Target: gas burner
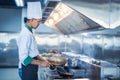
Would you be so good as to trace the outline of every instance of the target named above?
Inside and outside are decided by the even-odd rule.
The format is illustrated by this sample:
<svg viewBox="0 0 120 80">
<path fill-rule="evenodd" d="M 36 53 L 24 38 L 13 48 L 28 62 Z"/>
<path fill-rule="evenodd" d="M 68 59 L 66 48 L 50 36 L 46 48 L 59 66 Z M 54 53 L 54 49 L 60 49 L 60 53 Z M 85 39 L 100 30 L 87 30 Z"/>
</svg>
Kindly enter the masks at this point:
<svg viewBox="0 0 120 80">
<path fill-rule="evenodd" d="M 91 80 L 88 78 L 80 78 L 78 79 L 53 79 L 56 80 Z"/>
<path fill-rule="evenodd" d="M 85 78 L 85 76 L 81 76 L 80 74 L 80 76 L 77 74 L 75 75 L 71 78 L 66 78 L 62 77 L 58 74 L 56 70 L 49 70 L 51 69 L 47 70 L 47 72 L 46 76 L 47 80 L 91 80 L 89 78 Z M 76 77 L 76 75 L 77 75 L 77 76 Z"/>
</svg>

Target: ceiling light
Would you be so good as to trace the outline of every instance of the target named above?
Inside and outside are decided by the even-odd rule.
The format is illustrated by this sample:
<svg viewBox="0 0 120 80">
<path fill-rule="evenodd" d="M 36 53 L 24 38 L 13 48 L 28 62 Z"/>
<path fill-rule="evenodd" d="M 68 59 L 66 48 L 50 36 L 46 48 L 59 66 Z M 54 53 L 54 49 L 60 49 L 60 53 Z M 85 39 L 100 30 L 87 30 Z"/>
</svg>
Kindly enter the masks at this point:
<svg viewBox="0 0 120 80">
<path fill-rule="evenodd" d="M 73 12 L 73 10 L 61 2 L 59 2 L 59 3 L 54 9 L 51 13 L 47 20 L 45 21 L 45 25 L 50 26 L 48 27 L 54 28 L 59 21 L 60 21 Z"/>
<path fill-rule="evenodd" d="M 62 4 L 61 5 L 61 10 L 65 13 L 67 13 L 68 9 L 68 7 L 66 5 Z"/>
<path fill-rule="evenodd" d="M 59 18 L 59 14 L 58 13 L 54 13 L 54 18 L 53 16 L 54 20 L 58 20 Z"/>
<path fill-rule="evenodd" d="M 24 6 L 23 1 L 24 0 L 15 0 L 16 5 L 20 7 Z"/>
<path fill-rule="evenodd" d="M 53 24 L 53 19 L 49 19 L 49 24 L 53 25 L 51 24 Z"/>
</svg>

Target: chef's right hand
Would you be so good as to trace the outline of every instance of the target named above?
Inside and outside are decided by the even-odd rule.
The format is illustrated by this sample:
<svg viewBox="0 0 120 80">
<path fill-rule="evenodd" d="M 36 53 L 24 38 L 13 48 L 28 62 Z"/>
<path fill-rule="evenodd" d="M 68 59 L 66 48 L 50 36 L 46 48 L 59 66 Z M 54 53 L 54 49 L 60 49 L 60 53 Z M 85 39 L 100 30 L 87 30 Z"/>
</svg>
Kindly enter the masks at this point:
<svg viewBox="0 0 120 80">
<path fill-rule="evenodd" d="M 52 64 L 50 62 L 46 61 L 34 60 L 32 60 L 31 64 L 38 65 L 44 67 L 50 67 Z"/>
<path fill-rule="evenodd" d="M 50 67 L 52 64 L 47 61 L 41 61 L 40 66 L 46 67 Z"/>
</svg>

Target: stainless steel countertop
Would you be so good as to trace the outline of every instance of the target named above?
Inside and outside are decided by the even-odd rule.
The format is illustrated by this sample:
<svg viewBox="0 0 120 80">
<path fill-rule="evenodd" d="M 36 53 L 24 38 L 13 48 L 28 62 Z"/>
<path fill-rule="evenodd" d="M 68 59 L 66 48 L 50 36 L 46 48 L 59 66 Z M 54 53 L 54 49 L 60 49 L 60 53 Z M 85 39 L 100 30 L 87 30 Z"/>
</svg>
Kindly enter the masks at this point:
<svg viewBox="0 0 120 80">
<path fill-rule="evenodd" d="M 82 78 L 80 79 L 53 79 L 56 80 L 91 80 L 88 78 Z"/>
</svg>

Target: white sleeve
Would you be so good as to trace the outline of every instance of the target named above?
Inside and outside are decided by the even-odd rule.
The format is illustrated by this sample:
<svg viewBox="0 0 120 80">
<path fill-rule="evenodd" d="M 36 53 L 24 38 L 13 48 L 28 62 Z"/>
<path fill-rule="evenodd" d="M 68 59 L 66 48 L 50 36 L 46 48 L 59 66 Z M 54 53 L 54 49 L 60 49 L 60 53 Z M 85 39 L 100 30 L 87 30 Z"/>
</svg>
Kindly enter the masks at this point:
<svg viewBox="0 0 120 80">
<path fill-rule="evenodd" d="M 21 35 L 21 38 L 20 36 L 18 43 L 19 53 L 19 57 L 20 63 L 21 61 L 23 65 L 24 63 L 24 61 L 29 55 L 28 56 L 29 52 L 29 48 L 31 43 L 31 39 L 30 35 Z"/>
</svg>

